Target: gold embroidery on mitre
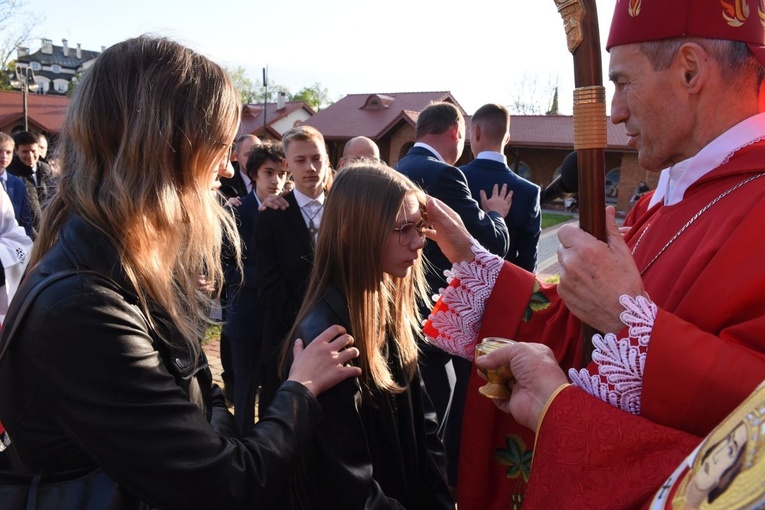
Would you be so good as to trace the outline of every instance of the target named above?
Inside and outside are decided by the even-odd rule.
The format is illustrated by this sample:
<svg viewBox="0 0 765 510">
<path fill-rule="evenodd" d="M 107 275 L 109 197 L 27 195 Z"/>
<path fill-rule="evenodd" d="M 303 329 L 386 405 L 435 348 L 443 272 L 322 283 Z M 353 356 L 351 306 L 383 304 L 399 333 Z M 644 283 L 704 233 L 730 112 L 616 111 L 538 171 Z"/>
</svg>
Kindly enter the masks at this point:
<svg viewBox="0 0 765 510">
<path fill-rule="evenodd" d="M 742 26 L 749 16 L 749 8 L 747 0 L 733 0 L 731 1 L 721 0 L 721 4 L 723 8 L 722 15 L 728 24 L 733 27 L 738 27 Z"/>
<path fill-rule="evenodd" d="M 758 11 L 759 19 L 764 29 L 765 27 L 765 0 L 759 0 L 758 3 Z"/>
<path fill-rule="evenodd" d="M 629 0 L 628 12 L 631 17 L 637 17 L 639 14 L 641 9 L 642 1 L 643 0 Z"/>
</svg>

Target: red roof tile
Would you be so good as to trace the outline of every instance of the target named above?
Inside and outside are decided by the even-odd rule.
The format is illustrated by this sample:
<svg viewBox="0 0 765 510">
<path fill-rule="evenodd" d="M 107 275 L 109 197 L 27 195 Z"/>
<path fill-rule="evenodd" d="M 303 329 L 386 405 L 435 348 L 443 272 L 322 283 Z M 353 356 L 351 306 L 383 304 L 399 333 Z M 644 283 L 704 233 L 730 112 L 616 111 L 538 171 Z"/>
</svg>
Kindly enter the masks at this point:
<svg viewBox="0 0 765 510">
<path fill-rule="evenodd" d="M 448 91 L 430 92 L 349 94 L 326 108 L 318 112 L 304 123 L 318 129 L 326 140 L 345 140 L 361 135 L 377 140 L 398 121 L 404 118 L 416 122 L 417 114 L 433 101 L 445 101 L 455 103 L 464 112 L 464 110 Z"/>
<path fill-rule="evenodd" d="M 511 120 L 511 136 L 509 146 L 525 146 L 559 148 L 571 148 L 574 142 L 573 133 L 573 116 L 520 116 L 512 115 Z M 607 147 L 611 149 L 630 150 L 627 144 L 626 130 L 623 124 L 613 125 L 607 118 Z"/>
<path fill-rule="evenodd" d="M 420 111 L 433 101 L 449 101 L 459 105 L 449 91 L 434 92 L 359 94 L 349 94 L 305 121 L 305 124 L 317 128 L 327 140 L 345 140 L 362 135 L 377 141 L 400 121 L 405 121 L 415 126 Z M 517 116 L 513 115 L 511 122 L 511 138 L 510 145 L 558 148 L 569 148 L 573 146 L 573 116 Z M 626 133 L 623 125 L 615 126 L 607 122 L 608 149 L 628 149 Z M 465 117 L 469 129 L 470 117 Z"/>
<path fill-rule="evenodd" d="M 38 125 L 47 132 L 58 132 L 62 127 L 69 98 L 64 96 L 45 95 L 30 93 L 27 101 L 29 123 Z M 23 121 L 23 105 L 21 92 L 11 91 L 0 91 L 0 126 L 5 126 L 17 120 Z"/>
</svg>

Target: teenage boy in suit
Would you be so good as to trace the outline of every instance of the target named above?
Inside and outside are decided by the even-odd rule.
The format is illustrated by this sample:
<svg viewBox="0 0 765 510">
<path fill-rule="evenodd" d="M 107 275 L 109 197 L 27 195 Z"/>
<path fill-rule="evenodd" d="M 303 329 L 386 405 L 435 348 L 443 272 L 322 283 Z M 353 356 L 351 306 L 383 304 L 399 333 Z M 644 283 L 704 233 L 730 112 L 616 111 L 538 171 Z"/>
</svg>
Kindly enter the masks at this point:
<svg viewBox="0 0 765 510">
<path fill-rule="evenodd" d="M 280 142 L 266 142 L 251 148 L 247 161 L 242 163 L 240 168 L 252 184 L 252 191 L 241 199 L 241 204 L 233 209 L 242 243 L 242 273 L 233 261 L 226 261 L 226 283 L 228 291 L 228 303 L 224 330 L 231 343 L 234 374 L 236 385 L 234 391 L 234 414 L 240 430 L 244 433 L 253 425 L 255 397 L 261 381 L 264 310 L 258 301 L 256 282 L 255 246 L 252 246 L 254 225 L 259 206 L 269 195 L 281 193 L 288 174 L 284 164 L 284 155 Z"/>
<path fill-rule="evenodd" d="M 298 126 L 283 134 L 282 144 L 285 155 L 286 169 L 293 175 L 294 189 L 283 197 L 289 206 L 284 209 L 265 209 L 255 217 L 252 245 L 255 249 L 255 282 L 260 303 L 265 313 L 263 333 L 263 369 L 259 408 L 260 413 L 269 405 L 279 384 L 278 369 L 278 356 L 283 340 L 292 326 L 305 294 L 313 263 L 314 247 L 321 221 L 325 196 L 325 189 L 330 171 L 324 138 L 318 130 L 309 126 Z"/>
</svg>

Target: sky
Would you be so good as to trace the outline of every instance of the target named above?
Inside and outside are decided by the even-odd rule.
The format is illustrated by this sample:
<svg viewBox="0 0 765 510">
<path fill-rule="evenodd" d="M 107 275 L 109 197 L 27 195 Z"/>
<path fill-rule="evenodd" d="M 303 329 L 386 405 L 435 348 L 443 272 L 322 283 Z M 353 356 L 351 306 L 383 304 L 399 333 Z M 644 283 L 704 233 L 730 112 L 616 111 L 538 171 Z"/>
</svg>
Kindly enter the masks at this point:
<svg viewBox="0 0 765 510">
<path fill-rule="evenodd" d="M 470 0 L 461 3 L 432 0 L 390 0 L 375 3 L 344 0 L 283 0 L 279 1 L 187 0 L 183 2 L 161 0 L 95 1 L 29 0 L 25 9 L 42 15 L 29 44 L 31 51 L 39 49 L 41 37 L 50 38 L 57 46 L 66 38 L 70 46 L 97 51 L 127 38 L 146 33 L 167 36 L 198 51 L 227 68 L 243 67 L 252 82 L 262 81 L 262 69 L 267 66 L 269 81 L 286 87 L 293 93 L 319 82 L 334 101 L 348 94 L 449 91 L 469 115 L 485 103 L 494 102 L 509 105 L 519 99 L 539 104 L 543 113 L 549 106 L 553 85 L 559 85 L 559 112 L 571 115 L 574 84 L 572 55 L 568 52 L 562 20 L 553 0 Z M 605 45 L 615 0 L 597 0 L 601 45 Z M 607 82 L 608 55 L 602 52 L 604 78 L 609 98 L 612 88 Z"/>
</svg>

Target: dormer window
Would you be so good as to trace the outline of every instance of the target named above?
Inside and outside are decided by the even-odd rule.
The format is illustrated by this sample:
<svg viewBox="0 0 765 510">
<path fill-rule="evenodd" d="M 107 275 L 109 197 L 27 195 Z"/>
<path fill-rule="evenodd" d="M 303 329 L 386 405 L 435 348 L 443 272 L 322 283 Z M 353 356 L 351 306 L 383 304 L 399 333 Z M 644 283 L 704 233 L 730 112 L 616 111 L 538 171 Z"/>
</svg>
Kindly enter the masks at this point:
<svg viewBox="0 0 765 510">
<path fill-rule="evenodd" d="M 51 66 L 51 71 L 54 73 L 61 73 L 62 68 L 61 67 L 60 65 L 56 64 L 55 64 Z"/>
<path fill-rule="evenodd" d="M 38 62 L 32 61 L 34 62 L 30 62 L 30 67 L 31 67 L 33 71 L 40 71 L 41 69 L 41 64 Z"/>
<path fill-rule="evenodd" d="M 393 97 L 380 94 L 371 94 L 367 99 L 362 109 L 388 109 L 395 99 Z"/>
</svg>

